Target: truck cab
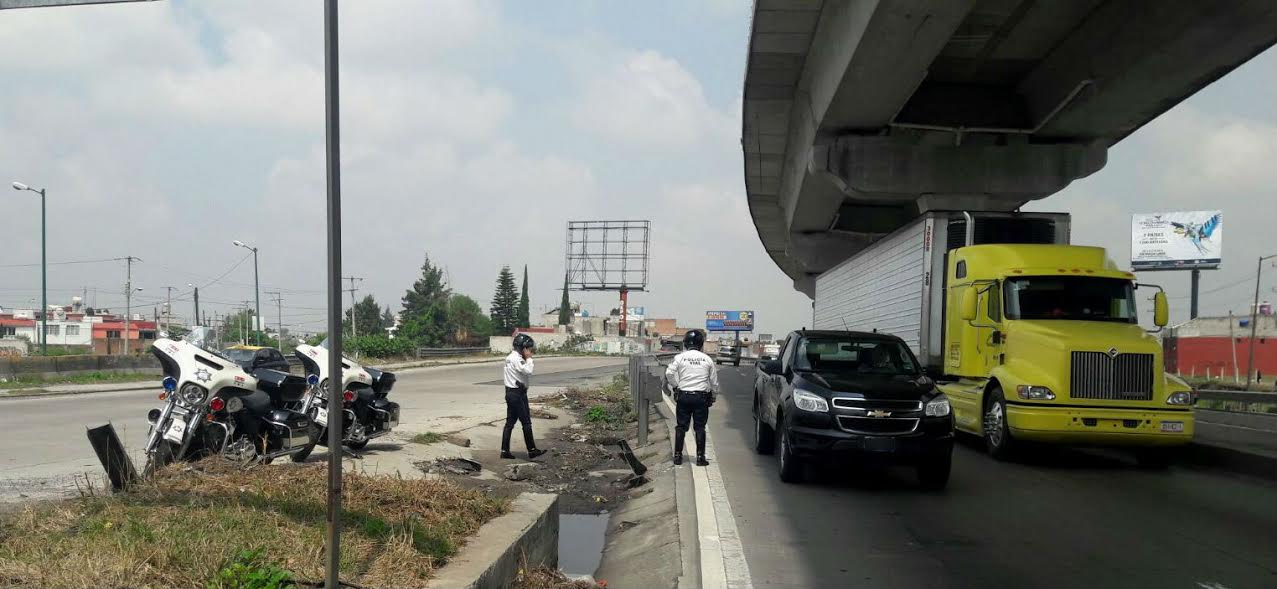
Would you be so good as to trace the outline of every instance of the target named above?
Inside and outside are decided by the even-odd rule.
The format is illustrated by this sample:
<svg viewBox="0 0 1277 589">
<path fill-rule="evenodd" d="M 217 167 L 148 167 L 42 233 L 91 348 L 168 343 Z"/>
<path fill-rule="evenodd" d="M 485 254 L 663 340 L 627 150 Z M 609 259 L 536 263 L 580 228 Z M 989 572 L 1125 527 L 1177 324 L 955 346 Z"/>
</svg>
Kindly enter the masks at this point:
<svg viewBox="0 0 1277 589">
<path fill-rule="evenodd" d="M 1102 248 L 1066 245 L 992 244 L 962 247 L 949 251 L 945 278 L 943 382 L 939 386 L 951 399 L 957 429 L 982 436 L 991 455 L 1004 459 L 1023 441 L 1109 446 L 1136 446 L 1140 462 L 1155 466 L 1165 462 L 1165 448 L 1189 443 L 1193 436 L 1192 390 L 1185 382 L 1165 372 L 1161 343 L 1140 327 L 1136 299 L 1151 287 L 1135 284 L 1134 274 L 1117 269 Z M 1154 322 L 1159 328 L 1167 324 L 1167 300 L 1158 287 L 1153 287 Z"/>
</svg>

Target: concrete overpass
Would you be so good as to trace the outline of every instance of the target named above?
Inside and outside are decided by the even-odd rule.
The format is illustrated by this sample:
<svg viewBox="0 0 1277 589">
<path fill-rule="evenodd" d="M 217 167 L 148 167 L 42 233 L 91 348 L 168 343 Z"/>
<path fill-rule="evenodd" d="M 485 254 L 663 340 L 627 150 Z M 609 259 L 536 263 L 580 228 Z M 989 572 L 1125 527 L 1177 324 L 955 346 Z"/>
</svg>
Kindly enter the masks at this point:
<svg viewBox="0 0 1277 589">
<path fill-rule="evenodd" d="M 744 94 L 742 145 L 749 206 L 763 246 L 801 291 L 813 295 L 815 276 L 928 209 L 1013 210 L 1031 200 L 1043 198 L 1104 167 L 1108 148 L 1181 101 L 1277 42 L 1277 2 L 1268 0 L 774 0 L 755 1 Z"/>
</svg>

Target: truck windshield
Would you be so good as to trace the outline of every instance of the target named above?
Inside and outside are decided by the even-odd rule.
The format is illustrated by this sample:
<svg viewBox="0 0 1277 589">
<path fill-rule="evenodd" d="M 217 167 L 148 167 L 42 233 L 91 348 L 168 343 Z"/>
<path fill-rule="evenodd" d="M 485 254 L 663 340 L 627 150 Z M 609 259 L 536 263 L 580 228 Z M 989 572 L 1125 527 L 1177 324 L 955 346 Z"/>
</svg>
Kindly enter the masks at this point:
<svg viewBox="0 0 1277 589">
<path fill-rule="evenodd" d="M 908 349 L 901 343 L 889 340 L 821 337 L 804 339 L 799 346 L 795 360 L 795 369 L 800 371 L 823 372 L 852 372 L 866 374 L 897 375 L 916 375 L 918 371 L 917 365 Z"/>
<path fill-rule="evenodd" d="M 1049 320 L 1053 319 L 1068 320 L 1104 321 L 1136 323 L 1137 317 L 1133 286 L 1129 281 L 1118 279 L 1075 276 L 1039 276 L 1007 279 L 1005 289 L 1005 315 L 1007 319 Z"/>
</svg>

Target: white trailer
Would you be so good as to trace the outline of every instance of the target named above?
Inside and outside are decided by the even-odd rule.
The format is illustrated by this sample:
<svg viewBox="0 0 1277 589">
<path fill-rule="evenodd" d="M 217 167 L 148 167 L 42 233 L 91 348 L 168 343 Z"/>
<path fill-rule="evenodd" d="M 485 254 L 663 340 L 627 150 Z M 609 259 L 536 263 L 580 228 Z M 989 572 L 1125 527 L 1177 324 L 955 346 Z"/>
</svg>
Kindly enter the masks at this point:
<svg viewBox="0 0 1277 589">
<path fill-rule="evenodd" d="M 1011 213 L 981 212 L 969 213 L 974 221 L 971 236 L 967 236 L 968 212 L 934 211 L 924 214 L 817 277 L 813 310 L 814 329 L 869 331 L 894 334 L 907 342 L 926 366 L 939 369 L 943 364 L 944 289 L 947 252 L 967 244 L 1008 243 L 1069 244 L 1070 220 L 1068 213 Z"/>
</svg>

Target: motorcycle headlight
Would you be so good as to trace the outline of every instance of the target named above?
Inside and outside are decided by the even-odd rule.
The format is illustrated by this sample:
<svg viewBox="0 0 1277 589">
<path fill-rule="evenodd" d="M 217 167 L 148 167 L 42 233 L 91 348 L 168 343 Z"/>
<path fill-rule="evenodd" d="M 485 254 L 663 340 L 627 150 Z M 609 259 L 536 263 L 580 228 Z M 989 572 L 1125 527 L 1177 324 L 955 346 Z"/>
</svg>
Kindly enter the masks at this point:
<svg viewBox="0 0 1277 589">
<path fill-rule="evenodd" d="M 196 406 L 204 402 L 208 392 L 203 388 L 193 383 L 188 383 L 181 388 L 180 395 L 182 400 L 187 404 L 191 406 Z"/>
<path fill-rule="evenodd" d="M 926 416 L 931 417 L 941 417 L 948 416 L 951 411 L 951 406 L 949 401 L 946 396 L 941 395 L 927 403 L 924 410 Z"/>
<path fill-rule="evenodd" d="M 1168 396 L 1167 400 L 1167 404 L 1176 405 L 1191 405 L 1193 402 L 1193 397 L 1191 391 L 1177 391 Z"/>
<path fill-rule="evenodd" d="M 1020 385 L 1016 387 L 1018 397 L 1025 400 L 1053 400 L 1057 397 L 1048 387 L 1042 386 Z"/>
<path fill-rule="evenodd" d="M 829 412 L 829 405 L 827 400 L 817 394 L 803 390 L 795 390 L 793 398 L 796 407 L 801 410 L 813 412 Z"/>
</svg>

